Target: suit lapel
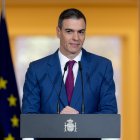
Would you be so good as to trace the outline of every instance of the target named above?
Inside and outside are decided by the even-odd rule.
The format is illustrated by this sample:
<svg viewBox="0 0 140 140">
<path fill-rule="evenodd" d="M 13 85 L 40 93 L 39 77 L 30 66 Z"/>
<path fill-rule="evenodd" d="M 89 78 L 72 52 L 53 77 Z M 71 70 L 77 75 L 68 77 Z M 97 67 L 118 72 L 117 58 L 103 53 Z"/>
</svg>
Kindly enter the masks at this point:
<svg viewBox="0 0 140 140">
<path fill-rule="evenodd" d="M 58 51 L 56 51 L 51 57 L 48 63 L 49 68 L 48 69 L 48 76 L 50 80 L 50 81 L 54 86 L 57 98 L 58 99 L 59 92 L 60 94 L 60 101 L 61 99 L 60 103 L 62 102 L 63 105 L 61 106 L 66 106 L 68 103 L 67 99 L 66 92 L 64 84 L 64 83 L 63 81 L 62 86 L 61 93 L 60 91 L 62 78 L 62 74 L 61 70 L 60 63 L 58 55 Z"/>
<path fill-rule="evenodd" d="M 77 102 L 78 102 L 82 99 L 80 98 L 81 96 L 82 91 L 81 88 L 81 80 L 80 73 L 78 70 L 78 73 L 75 85 L 72 98 L 71 101 L 70 106 L 76 109 L 78 109 L 76 107 L 78 106 L 76 106 Z"/>
<path fill-rule="evenodd" d="M 81 79 L 82 81 L 81 76 L 81 74 L 79 70 L 78 69 L 78 73 L 76 81 L 74 90 L 70 106 L 78 110 L 81 110 L 81 108 L 76 108 L 81 106 L 77 105 L 77 104 L 82 103 L 82 84 Z M 85 90 L 87 82 L 87 77 L 89 68 L 87 58 L 87 54 L 85 50 L 83 48 L 82 51 L 82 56 L 81 60 L 82 70 L 83 80 L 83 84 L 84 88 L 83 86 L 84 91 L 83 91 L 84 93 L 84 97 L 85 95 L 85 91 L 87 90 Z"/>
</svg>

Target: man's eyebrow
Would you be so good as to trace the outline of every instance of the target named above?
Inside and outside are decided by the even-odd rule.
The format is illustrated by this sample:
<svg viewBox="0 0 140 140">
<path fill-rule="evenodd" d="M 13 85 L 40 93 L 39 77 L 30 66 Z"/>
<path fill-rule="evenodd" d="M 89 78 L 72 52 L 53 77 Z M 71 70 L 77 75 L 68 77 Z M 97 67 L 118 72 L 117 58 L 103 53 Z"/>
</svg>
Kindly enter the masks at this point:
<svg viewBox="0 0 140 140">
<path fill-rule="evenodd" d="M 70 30 L 75 31 L 73 29 L 67 28 L 64 30 Z"/>
<path fill-rule="evenodd" d="M 81 30 L 77 30 L 80 31 L 85 31 L 87 29 L 79 29 Z"/>
<path fill-rule="evenodd" d="M 70 28 L 66 28 L 65 30 L 75 31 L 75 30 Z M 77 32 L 81 31 L 85 31 L 87 29 L 81 29 L 76 31 L 79 31 Z"/>
</svg>

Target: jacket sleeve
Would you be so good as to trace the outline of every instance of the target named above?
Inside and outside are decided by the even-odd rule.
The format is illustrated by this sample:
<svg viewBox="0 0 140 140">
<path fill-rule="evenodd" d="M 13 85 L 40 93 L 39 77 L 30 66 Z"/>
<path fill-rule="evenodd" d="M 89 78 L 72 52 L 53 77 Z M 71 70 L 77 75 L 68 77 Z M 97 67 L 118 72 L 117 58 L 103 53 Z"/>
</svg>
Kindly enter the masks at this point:
<svg viewBox="0 0 140 140">
<path fill-rule="evenodd" d="M 38 83 L 37 77 L 35 72 L 35 68 L 33 68 L 32 62 L 29 66 L 29 67 L 26 73 L 25 80 L 23 88 L 23 92 L 22 107 L 22 112 L 23 114 L 32 113 L 39 113 L 40 107 L 40 89 Z"/>
<path fill-rule="evenodd" d="M 99 114 L 116 114 L 118 111 L 117 107 L 117 103 L 115 93 L 115 84 L 113 78 L 113 70 L 111 61 L 108 61 L 108 65 L 107 63 L 105 71 L 103 78 L 100 89 L 100 100 L 98 108 L 98 112 L 95 113 Z"/>
</svg>

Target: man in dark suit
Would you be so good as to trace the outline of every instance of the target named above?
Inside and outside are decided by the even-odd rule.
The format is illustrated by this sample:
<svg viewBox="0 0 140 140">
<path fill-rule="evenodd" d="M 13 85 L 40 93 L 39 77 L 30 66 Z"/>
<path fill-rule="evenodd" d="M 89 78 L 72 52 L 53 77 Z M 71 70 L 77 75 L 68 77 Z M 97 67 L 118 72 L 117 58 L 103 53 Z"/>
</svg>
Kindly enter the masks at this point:
<svg viewBox="0 0 140 140">
<path fill-rule="evenodd" d="M 57 35 L 60 40 L 60 46 L 58 50 L 53 54 L 39 60 L 32 62 L 29 67 L 26 76 L 24 86 L 24 91 L 22 109 L 22 113 L 42 113 L 53 114 L 57 113 L 64 114 L 78 114 L 82 113 L 89 114 L 110 114 L 117 113 L 117 106 L 115 94 L 115 86 L 113 78 L 113 70 L 111 61 L 105 58 L 88 52 L 82 48 L 85 39 L 86 25 L 86 19 L 82 12 L 76 9 L 71 8 L 64 11 L 60 14 L 58 22 L 57 31 Z M 84 110 L 82 107 L 84 103 Z M 58 102 L 59 104 L 59 110 L 58 107 Z"/>
</svg>

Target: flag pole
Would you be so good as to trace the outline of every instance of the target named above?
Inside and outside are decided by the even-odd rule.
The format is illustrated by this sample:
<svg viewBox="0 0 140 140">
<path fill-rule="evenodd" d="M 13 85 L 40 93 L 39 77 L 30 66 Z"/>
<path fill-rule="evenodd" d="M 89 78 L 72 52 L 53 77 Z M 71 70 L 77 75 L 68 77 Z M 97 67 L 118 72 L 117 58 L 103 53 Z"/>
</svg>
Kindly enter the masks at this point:
<svg viewBox="0 0 140 140">
<path fill-rule="evenodd" d="M 5 0 L 2 0 L 2 16 L 4 19 L 5 15 Z"/>
</svg>

